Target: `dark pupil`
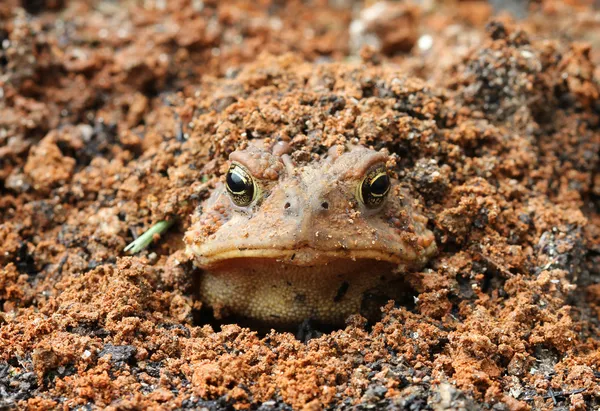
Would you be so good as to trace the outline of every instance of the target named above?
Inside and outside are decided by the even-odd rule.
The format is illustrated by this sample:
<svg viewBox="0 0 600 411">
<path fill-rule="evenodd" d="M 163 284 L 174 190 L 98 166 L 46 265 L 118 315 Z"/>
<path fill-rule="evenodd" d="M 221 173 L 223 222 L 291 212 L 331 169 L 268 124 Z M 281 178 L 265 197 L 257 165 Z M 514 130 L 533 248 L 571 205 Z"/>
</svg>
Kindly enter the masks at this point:
<svg viewBox="0 0 600 411">
<path fill-rule="evenodd" d="M 243 194 L 247 190 L 251 188 L 251 184 L 249 184 L 239 172 L 235 170 L 230 170 L 226 177 L 226 181 L 229 188 L 232 193 L 237 194 Z"/>
<path fill-rule="evenodd" d="M 388 189 L 390 184 L 389 177 L 386 175 L 382 175 L 378 177 L 371 183 L 370 190 L 373 195 L 380 196 L 384 194 L 385 194 Z"/>
</svg>

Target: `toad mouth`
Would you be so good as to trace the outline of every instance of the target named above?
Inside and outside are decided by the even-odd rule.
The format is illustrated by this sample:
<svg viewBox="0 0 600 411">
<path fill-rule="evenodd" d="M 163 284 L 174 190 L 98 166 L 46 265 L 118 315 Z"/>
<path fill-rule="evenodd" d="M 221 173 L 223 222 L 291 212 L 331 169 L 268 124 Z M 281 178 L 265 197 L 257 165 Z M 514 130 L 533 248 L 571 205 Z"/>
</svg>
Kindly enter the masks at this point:
<svg viewBox="0 0 600 411">
<path fill-rule="evenodd" d="M 237 248 L 222 250 L 212 253 L 201 252 L 204 251 L 197 248 L 192 250 L 196 255 L 197 262 L 201 268 L 205 268 L 221 264 L 232 260 L 251 259 L 259 259 L 274 260 L 283 264 L 301 266 L 313 266 L 319 264 L 327 264 L 332 261 L 337 260 L 346 260 L 350 261 L 363 260 L 370 260 L 395 264 L 400 264 L 410 259 L 412 253 L 408 250 L 405 261 L 396 254 L 375 249 L 344 249 L 322 250 L 304 246 L 292 249 L 280 248 Z"/>
</svg>

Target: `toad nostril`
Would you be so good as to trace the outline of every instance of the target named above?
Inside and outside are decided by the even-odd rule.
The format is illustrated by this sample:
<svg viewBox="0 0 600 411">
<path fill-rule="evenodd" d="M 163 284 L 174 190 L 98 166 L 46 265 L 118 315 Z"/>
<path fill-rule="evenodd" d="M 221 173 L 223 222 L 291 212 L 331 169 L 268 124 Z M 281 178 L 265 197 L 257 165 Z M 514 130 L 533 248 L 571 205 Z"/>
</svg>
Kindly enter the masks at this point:
<svg viewBox="0 0 600 411">
<path fill-rule="evenodd" d="M 288 202 L 286 202 L 284 206 L 285 209 L 287 209 L 292 205 Z"/>
<path fill-rule="evenodd" d="M 324 202 L 321 204 L 322 208 L 327 210 L 329 207 L 329 206 L 328 202 Z"/>
</svg>

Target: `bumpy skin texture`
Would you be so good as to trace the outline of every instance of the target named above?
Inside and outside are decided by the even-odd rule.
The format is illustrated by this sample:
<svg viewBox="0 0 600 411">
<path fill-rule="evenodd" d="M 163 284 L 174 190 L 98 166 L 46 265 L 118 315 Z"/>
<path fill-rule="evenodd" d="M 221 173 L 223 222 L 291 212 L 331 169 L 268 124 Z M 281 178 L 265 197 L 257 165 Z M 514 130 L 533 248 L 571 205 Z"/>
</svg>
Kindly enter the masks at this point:
<svg viewBox="0 0 600 411">
<path fill-rule="evenodd" d="M 271 324 L 296 324 L 308 318 L 327 323 L 341 323 L 348 315 L 360 312 L 368 316 L 373 316 L 372 304 L 367 303 L 371 295 L 395 298 L 401 290 L 392 285 L 403 272 L 422 267 L 436 251 L 434 236 L 426 227 L 426 218 L 415 212 L 411 199 L 395 180 L 391 180 L 391 187 L 382 205 L 370 210 L 359 200 L 358 191 L 367 171 L 378 165 L 384 166 L 390 159 L 387 154 L 359 146 L 347 148 L 334 145 L 324 157 L 309 157 L 300 162 L 291 159 L 302 157 L 288 155 L 284 143 L 267 148 L 261 141 L 243 150 L 232 153 L 229 160 L 245 167 L 256 182 L 259 192 L 255 201 L 244 207 L 236 205 L 222 183 L 217 186 L 186 234 L 187 253 L 202 271 L 200 282 L 201 299 L 214 308 L 217 315 L 236 314 Z"/>
</svg>

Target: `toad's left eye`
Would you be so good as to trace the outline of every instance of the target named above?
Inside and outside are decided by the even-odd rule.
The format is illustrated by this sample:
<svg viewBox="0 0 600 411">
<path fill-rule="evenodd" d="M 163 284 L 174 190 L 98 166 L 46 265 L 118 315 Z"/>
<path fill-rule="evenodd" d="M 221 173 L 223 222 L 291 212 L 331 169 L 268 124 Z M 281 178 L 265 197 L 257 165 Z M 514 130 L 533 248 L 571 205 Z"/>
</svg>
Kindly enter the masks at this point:
<svg viewBox="0 0 600 411">
<path fill-rule="evenodd" d="M 367 171 L 366 175 L 361 184 L 358 191 L 358 198 L 367 208 L 378 208 L 383 202 L 390 189 L 391 183 L 386 169 L 384 165 L 377 165 Z"/>
</svg>

